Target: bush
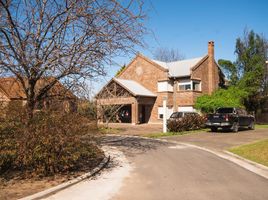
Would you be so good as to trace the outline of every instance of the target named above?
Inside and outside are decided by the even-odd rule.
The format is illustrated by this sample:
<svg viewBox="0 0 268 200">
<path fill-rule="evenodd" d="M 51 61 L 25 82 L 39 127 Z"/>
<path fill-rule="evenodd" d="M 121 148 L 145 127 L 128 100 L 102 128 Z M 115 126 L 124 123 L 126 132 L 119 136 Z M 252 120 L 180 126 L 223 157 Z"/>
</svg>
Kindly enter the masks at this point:
<svg viewBox="0 0 268 200">
<path fill-rule="evenodd" d="M 200 129 L 204 127 L 205 119 L 204 117 L 197 115 L 187 115 L 182 118 L 173 120 L 169 120 L 167 123 L 167 128 L 172 132 L 179 132 L 192 130 L 196 130 Z"/>
<path fill-rule="evenodd" d="M 85 100 L 81 100 L 78 105 L 78 113 L 88 118 L 93 120 L 97 120 L 97 110 L 96 103 L 95 103 L 91 101 Z"/>
<path fill-rule="evenodd" d="M 232 86 L 227 89 L 219 89 L 215 91 L 210 95 L 206 94 L 203 95 L 198 97 L 196 101 L 195 108 L 205 113 L 209 113 L 214 112 L 217 108 L 222 107 L 243 107 L 243 100 L 249 95 L 246 91 L 242 89 L 237 87 Z"/>
<path fill-rule="evenodd" d="M 41 111 L 36 113 L 31 121 L 26 121 L 25 113 L 22 107 L 14 113 L 15 108 L 9 105 L 8 110 L 5 116 L 1 118 L 0 135 L 0 140 L 1 144 L 0 149 L 0 175 L 10 174 L 10 172 L 20 172 L 21 175 L 42 176 L 52 175 L 56 173 L 61 173 L 78 170 L 85 170 L 93 167 L 101 161 L 103 157 L 103 152 L 98 148 L 95 136 L 88 133 L 93 132 L 97 129 L 91 120 L 77 113 L 63 113 L 48 111 Z"/>
</svg>

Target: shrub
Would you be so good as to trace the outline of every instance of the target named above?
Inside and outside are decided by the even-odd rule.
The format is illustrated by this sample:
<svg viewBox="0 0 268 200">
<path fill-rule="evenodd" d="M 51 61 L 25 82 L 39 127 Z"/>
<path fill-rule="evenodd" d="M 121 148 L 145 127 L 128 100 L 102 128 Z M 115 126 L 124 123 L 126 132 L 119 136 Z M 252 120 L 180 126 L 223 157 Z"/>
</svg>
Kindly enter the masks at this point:
<svg viewBox="0 0 268 200">
<path fill-rule="evenodd" d="M 96 120 L 97 118 L 97 110 L 96 103 L 92 102 L 93 101 L 83 100 L 85 101 L 80 101 L 78 105 L 78 113 L 79 113 L 84 116 L 93 120 Z"/>
<path fill-rule="evenodd" d="M 179 132 L 192 130 L 196 130 L 200 129 L 204 127 L 205 119 L 204 117 L 197 115 L 188 115 L 178 119 L 173 120 L 169 120 L 167 123 L 167 128 L 172 132 Z"/>
<path fill-rule="evenodd" d="M 201 96 L 198 97 L 196 101 L 195 108 L 205 113 L 209 113 L 214 112 L 217 108 L 222 107 L 243 107 L 243 101 L 248 95 L 248 94 L 244 89 L 232 86 L 227 89 L 219 89 L 215 91 L 210 95 L 205 94 Z"/>
<path fill-rule="evenodd" d="M 95 135 L 89 133 L 95 132 L 97 128 L 91 120 L 77 113 L 64 113 L 48 111 L 41 111 L 36 113 L 31 121 L 25 121 L 25 113 L 21 107 L 20 111 L 14 112 L 13 107 L 9 105 L 8 110 L 5 116 L 1 118 L 0 135 L 0 140 L 1 144 L 0 149 L 0 175 L 10 174 L 10 172 L 20 172 L 21 175 L 42 176 L 52 175 L 56 173 L 63 173 L 71 171 L 88 169 L 93 167 L 101 161 L 103 157 L 103 153 L 97 146 Z"/>
</svg>

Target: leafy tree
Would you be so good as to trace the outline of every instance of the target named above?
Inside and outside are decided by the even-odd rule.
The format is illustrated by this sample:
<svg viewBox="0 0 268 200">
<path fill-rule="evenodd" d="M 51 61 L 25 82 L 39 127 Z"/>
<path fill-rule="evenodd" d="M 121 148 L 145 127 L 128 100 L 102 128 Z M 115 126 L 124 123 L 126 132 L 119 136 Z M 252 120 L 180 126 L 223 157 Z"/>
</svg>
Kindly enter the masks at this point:
<svg viewBox="0 0 268 200">
<path fill-rule="evenodd" d="M 236 67 L 235 64 L 228 60 L 220 59 L 218 61 L 219 64 L 222 68 L 223 72 L 228 80 L 229 80 L 229 85 L 236 85 L 238 81 L 238 72 Z"/>
<path fill-rule="evenodd" d="M 220 89 L 216 91 L 210 95 L 203 95 L 197 98 L 196 105 L 195 103 L 195 108 L 202 111 L 202 112 L 209 113 L 220 107 L 243 107 L 243 99 L 247 97 L 248 94 L 247 91 L 243 90 L 240 88 L 233 86 L 232 86 L 227 89 Z"/>
<path fill-rule="evenodd" d="M 115 76 L 118 76 L 126 67 L 125 63 L 121 68 L 117 71 Z"/>
<path fill-rule="evenodd" d="M 244 96 L 244 104 L 248 111 L 256 111 L 263 100 L 265 89 L 267 85 L 265 74 L 265 62 L 267 59 L 268 45 L 267 40 L 264 38 L 265 37 L 255 33 L 252 29 L 251 31 L 245 31 L 243 37 L 236 40 L 236 48 L 235 53 L 237 56 L 236 62 L 232 62 L 227 60 L 219 60 L 219 63 L 223 69 L 226 75 L 229 80 L 229 85 L 238 87 L 241 90 L 245 90 L 249 96 Z"/>
</svg>

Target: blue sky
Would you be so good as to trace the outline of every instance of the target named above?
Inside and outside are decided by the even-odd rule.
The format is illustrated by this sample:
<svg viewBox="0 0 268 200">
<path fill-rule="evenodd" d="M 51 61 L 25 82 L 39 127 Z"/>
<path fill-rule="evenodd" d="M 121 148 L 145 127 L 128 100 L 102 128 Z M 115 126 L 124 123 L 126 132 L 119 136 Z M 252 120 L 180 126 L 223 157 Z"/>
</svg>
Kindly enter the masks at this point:
<svg viewBox="0 0 268 200">
<path fill-rule="evenodd" d="M 212 39 L 215 43 L 215 54 L 216 60 L 221 58 L 231 60 L 235 60 L 234 50 L 236 38 L 242 36 L 245 28 L 252 29 L 257 33 L 262 34 L 268 39 L 268 0 L 194 0 L 152 0 L 146 2 L 147 18 L 145 23 L 148 29 L 155 33 L 144 36 L 147 44 L 147 48 L 138 48 L 139 51 L 146 56 L 151 57 L 155 49 L 159 47 L 165 47 L 177 49 L 187 58 L 203 56 L 207 53 L 207 42 Z M 109 66 L 109 71 L 108 76 L 104 79 L 109 80 L 120 67 L 116 66 Z M 121 58 L 117 58 L 117 62 L 121 65 L 126 64 L 134 57 L 132 56 Z M 104 80 L 100 82 L 95 89 L 97 90 L 104 84 Z"/>
</svg>

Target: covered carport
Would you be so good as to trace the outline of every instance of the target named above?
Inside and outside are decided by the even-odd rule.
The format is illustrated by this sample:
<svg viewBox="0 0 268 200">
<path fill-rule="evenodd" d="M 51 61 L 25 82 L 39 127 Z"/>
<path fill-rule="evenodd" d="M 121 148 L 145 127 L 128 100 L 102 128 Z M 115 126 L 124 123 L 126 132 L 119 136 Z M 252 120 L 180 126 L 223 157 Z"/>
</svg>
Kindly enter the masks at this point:
<svg viewBox="0 0 268 200">
<path fill-rule="evenodd" d="M 111 114 L 116 118 L 118 122 L 125 123 L 139 124 L 144 123 L 148 123 L 151 113 L 156 97 L 156 95 L 138 83 L 132 80 L 129 80 L 113 78 L 111 81 L 106 84 L 96 96 L 98 115 L 99 122 L 103 122 L 103 108 L 109 108 L 112 110 Z M 128 119 L 125 119 L 127 115 Z"/>
</svg>

